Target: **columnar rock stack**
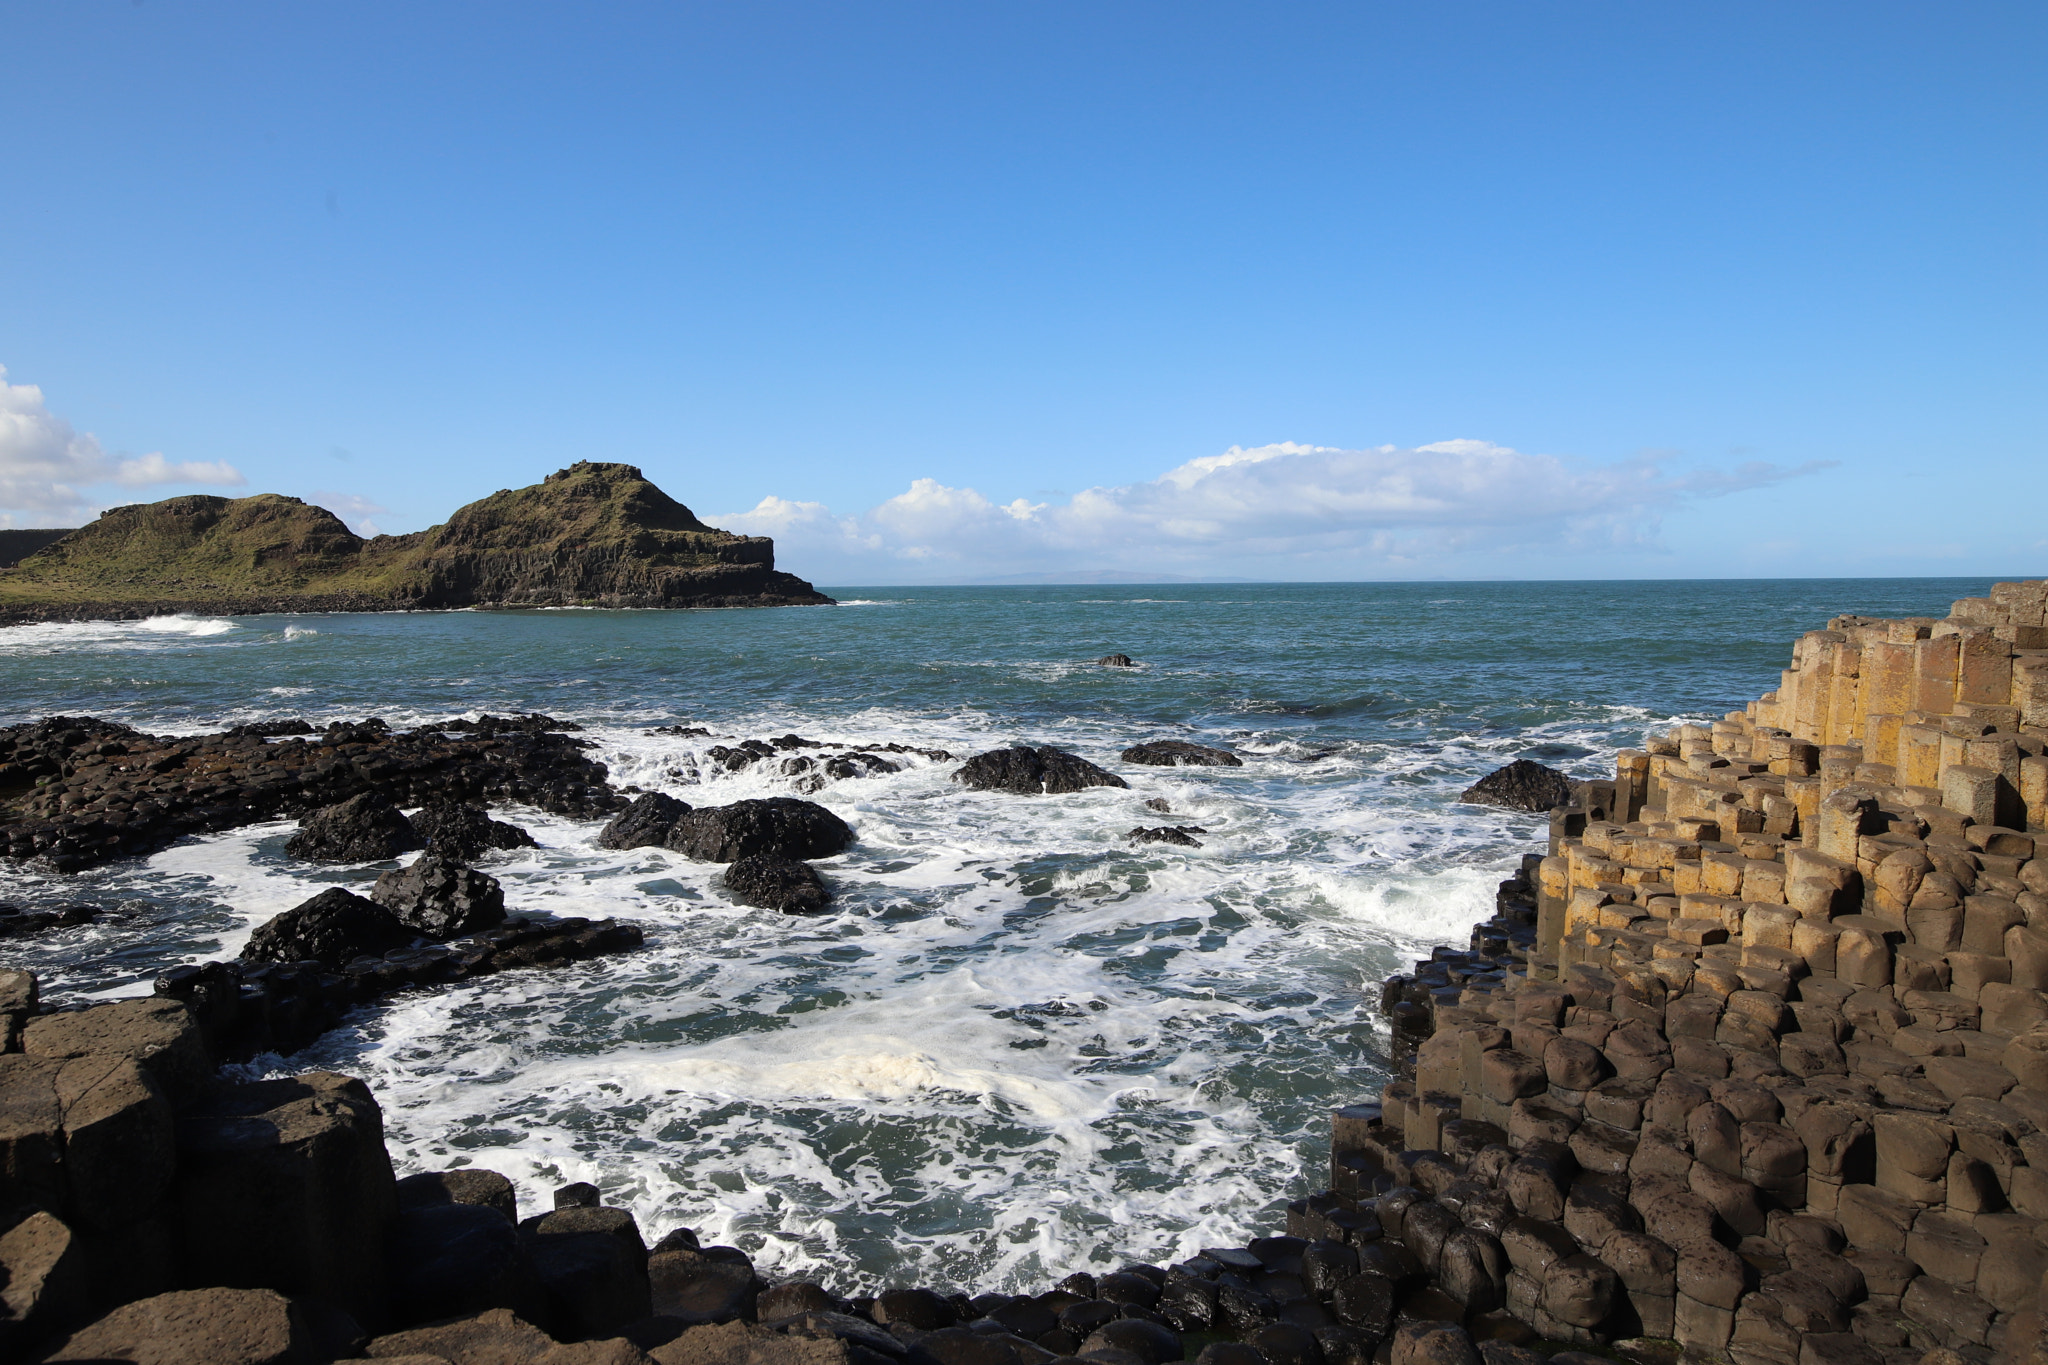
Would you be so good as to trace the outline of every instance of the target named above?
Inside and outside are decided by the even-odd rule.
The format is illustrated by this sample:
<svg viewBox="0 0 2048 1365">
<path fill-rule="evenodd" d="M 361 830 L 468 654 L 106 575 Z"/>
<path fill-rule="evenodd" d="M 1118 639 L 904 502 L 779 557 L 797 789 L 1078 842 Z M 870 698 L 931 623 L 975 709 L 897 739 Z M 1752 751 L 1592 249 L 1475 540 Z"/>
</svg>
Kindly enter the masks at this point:
<svg viewBox="0 0 2048 1365">
<path fill-rule="evenodd" d="M 1959 602 L 1946 620 L 1839 618 L 1801 640 L 1777 690 L 1711 726 L 1685 726 L 1619 758 L 1615 780 L 1585 783 L 1553 814 L 1550 850 L 1502 888 L 1503 916 L 1385 989 L 1399 1055 L 1413 1074 L 1335 1118 L 1333 1190 L 1297 1206 L 1298 1230 L 1359 1245 L 1396 1237 L 1468 1321 L 1501 1310 L 1550 1338 L 1591 1343 L 1650 1335 L 1747 1365 L 1893 1361 L 1941 1347 L 1977 1361 L 2048 1359 L 2039 1310 L 2048 1255 L 2048 861 L 2048 642 L 2042 581 Z"/>
</svg>

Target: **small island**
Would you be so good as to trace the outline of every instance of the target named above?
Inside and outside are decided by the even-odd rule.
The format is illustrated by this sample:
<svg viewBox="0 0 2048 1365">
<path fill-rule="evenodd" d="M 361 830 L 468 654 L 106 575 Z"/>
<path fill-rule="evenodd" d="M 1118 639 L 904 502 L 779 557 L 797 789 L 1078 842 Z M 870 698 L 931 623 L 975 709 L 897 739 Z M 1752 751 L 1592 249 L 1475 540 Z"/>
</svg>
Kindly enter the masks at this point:
<svg viewBox="0 0 2048 1365">
<path fill-rule="evenodd" d="M 771 538 L 732 534 L 706 525 L 629 464 L 578 462 L 527 488 L 500 491 L 459 509 L 446 523 L 410 535 L 358 537 L 327 509 L 273 493 L 240 498 L 194 495 L 114 508 L 0 572 L 0 624 L 97 619 L 131 619 L 176 612 L 234 613 L 546 607 L 683 608 L 831 605 L 809 582 L 775 569 Z"/>
</svg>

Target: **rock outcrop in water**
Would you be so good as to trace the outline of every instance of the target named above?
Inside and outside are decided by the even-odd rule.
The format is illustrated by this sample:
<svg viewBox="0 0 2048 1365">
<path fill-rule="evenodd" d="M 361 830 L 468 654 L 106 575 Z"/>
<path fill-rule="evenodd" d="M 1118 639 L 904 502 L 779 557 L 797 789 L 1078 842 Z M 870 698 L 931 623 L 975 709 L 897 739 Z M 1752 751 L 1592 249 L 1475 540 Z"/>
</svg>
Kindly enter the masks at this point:
<svg viewBox="0 0 2048 1365">
<path fill-rule="evenodd" d="M 454 803 L 525 802 L 559 815 L 587 820 L 619 810 L 628 802 L 608 786 L 605 766 L 584 756 L 585 743 L 560 733 L 560 725 L 537 715 L 525 726 L 445 733 L 455 726 L 425 726 L 410 732 L 394 732 L 380 720 L 334 724 L 317 736 L 293 733 L 273 741 L 249 732 L 159 738 L 107 720 L 64 717 L 0 728 L 0 852 L 63 872 L 78 871 L 117 858 L 152 853 L 185 836 L 315 813 L 363 796 L 375 810 Z M 372 842 L 359 860 L 389 857 L 389 844 Z"/>
<path fill-rule="evenodd" d="M 733 861 L 727 869 L 724 880 L 728 895 L 739 904 L 797 914 L 819 913 L 827 907 L 831 897 L 816 871 L 805 862 L 775 854 L 753 854 Z"/>
<path fill-rule="evenodd" d="M 1227 750 L 1180 740 L 1149 741 L 1125 749 L 1121 755 L 1123 761 L 1148 766 L 1209 766 L 1242 767 L 1242 760 Z"/>
<path fill-rule="evenodd" d="M 1074 793 L 1092 787 L 1128 788 L 1127 781 L 1069 752 L 1050 746 L 1005 748 L 974 756 L 953 774 L 953 780 L 976 790 L 1002 791 L 1023 795 Z"/>
<path fill-rule="evenodd" d="M 140 617 L 175 612 L 229 613 L 571 606 L 679 608 L 831 604 L 807 582 L 774 568 L 772 540 L 731 534 L 705 525 L 630 465 L 579 462 L 530 487 L 499 492 L 460 509 L 443 525 L 404 536 L 356 537 L 331 511 L 272 493 L 237 499 L 198 494 L 112 509 L 0 573 L 0 623 Z"/>
<path fill-rule="evenodd" d="M 1574 780 L 1559 771 L 1527 759 L 1518 759 L 1484 777 L 1461 794 L 1460 801 L 1538 813 L 1571 803 Z"/>
</svg>

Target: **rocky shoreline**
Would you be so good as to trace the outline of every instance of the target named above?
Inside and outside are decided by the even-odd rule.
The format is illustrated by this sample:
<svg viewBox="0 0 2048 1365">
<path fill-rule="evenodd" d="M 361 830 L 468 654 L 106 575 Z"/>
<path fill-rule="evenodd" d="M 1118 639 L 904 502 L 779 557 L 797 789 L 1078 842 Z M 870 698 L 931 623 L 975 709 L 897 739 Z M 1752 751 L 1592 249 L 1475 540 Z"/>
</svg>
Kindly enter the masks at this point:
<svg viewBox="0 0 2048 1365">
<path fill-rule="evenodd" d="M 865 1298 L 813 1283 L 766 1284 L 745 1254 L 678 1229 L 648 1247 L 632 1214 L 571 1185 L 525 1218 L 509 1180 L 474 1168 L 394 1178 L 375 1100 L 360 1082 L 322 1073 L 253 1083 L 221 1080 L 221 1062 L 288 1041 L 380 991 L 631 948 L 626 926 L 507 920 L 445 943 L 305 963 L 193 965 L 164 973 L 155 998 L 48 1012 L 25 972 L 0 978 L 0 1223 L 0 1354 L 47 1360 L 545 1362 L 682 1365 L 1167 1365 L 1576 1365 L 1689 1356 L 1741 1365 L 2048 1365 L 2039 1307 L 2048 1249 L 2048 857 L 2034 852 L 2048 808 L 2048 584 L 2026 582 L 1927 622 L 1842 619 L 1802 639 L 1780 687 L 1743 711 L 1621 754 L 1615 779 L 1577 784 L 1465 950 L 1440 949 L 1382 989 L 1397 1075 L 1379 1097 L 1333 1114 L 1329 1187 L 1289 1207 L 1285 1232 L 1167 1264 L 1072 1276 L 1031 1296 L 899 1288 Z M 6 853 L 69 871 L 211 828 L 320 812 L 379 793 L 398 806 L 519 800 L 608 825 L 614 847 L 656 844 L 726 863 L 825 856 L 834 832 L 791 800 L 708 809 L 616 792 L 558 722 L 514 716 L 399 734 L 365 723 L 310 736 L 244 734 L 160 741 L 96 721 L 55 720 L 0 732 L 20 810 Z M 958 780 L 1028 798 L 1124 781 L 1062 750 L 1018 748 L 969 758 Z M 792 736 L 730 748 L 720 762 L 800 761 L 816 743 Z M 1226 759 L 1152 744 L 1127 761 L 1219 763 Z M 393 900 L 399 923 L 453 924 L 446 909 Z M 1470 798 L 1552 790 L 1521 771 Z M 488 900 L 488 889 L 444 878 L 436 895 Z"/>
</svg>

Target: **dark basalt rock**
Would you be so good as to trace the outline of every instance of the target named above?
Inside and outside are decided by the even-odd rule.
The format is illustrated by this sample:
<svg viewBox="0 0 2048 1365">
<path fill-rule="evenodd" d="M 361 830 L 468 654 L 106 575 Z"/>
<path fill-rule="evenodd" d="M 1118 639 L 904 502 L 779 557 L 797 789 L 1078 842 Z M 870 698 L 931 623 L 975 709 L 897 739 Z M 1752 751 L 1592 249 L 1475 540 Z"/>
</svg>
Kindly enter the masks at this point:
<svg viewBox="0 0 2048 1365">
<path fill-rule="evenodd" d="M 260 738 L 311 735 L 317 732 L 314 726 L 302 719 L 292 718 L 272 721 L 251 723 L 235 726 L 224 733 L 231 738 L 255 737 Z"/>
<path fill-rule="evenodd" d="M 639 797 L 604 828 L 594 841 L 599 847 L 618 850 L 665 846 L 679 818 L 693 809 L 687 803 L 658 792 L 650 792 Z"/>
<path fill-rule="evenodd" d="M 373 790 L 310 814 L 302 820 L 300 829 L 287 843 L 286 852 L 293 857 L 330 862 L 360 862 L 384 860 L 426 846 L 416 829 L 387 797 Z"/>
<path fill-rule="evenodd" d="M 1126 836 L 1129 841 L 1135 843 L 1162 843 L 1195 848 L 1204 846 L 1193 835 L 1208 833 L 1204 827 L 1186 825 L 1182 826 L 1166 826 L 1151 828 L 1133 828 Z"/>
<path fill-rule="evenodd" d="M 1112 653 L 1096 660 L 1097 664 L 1102 666 L 1128 668 L 1135 667 L 1137 663 L 1129 656 L 1122 653 Z"/>
<path fill-rule="evenodd" d="M 843 820 L 815 802 L 793 798 L 748 799 L 725 806 L 690 810 L 678 818 L 665 846 L 696 860 L 726 863 L 759 854 L 778 854 L 786 858 L 803 859 L 830 857 L 853 843 L 853 831 Z"/>
<path fill-rule="evenodd" d="M 499 716 L 483 712 L 474 720 L 463 718 L 439 724 L 433 728 L 454 732 L 464 732 L 491 735 L 515 733 L 538 734 L 546 733 L 581 732 L 586 728 L 577 723 L 560 720 L 542 713 L 514 713 L 508 716 Z"/>
<path fill-rule="evenodd" d="M 774 854 L 757 854 L 735 860 L 727 869 L 724 879 L 728 895 L 739 904 L 797 914 L 817 913 L 825 910 L 832 896 L 813 868 L 804 862 Z"/>
<path fill-rule="evenodd" d="M 953 774 L 953 779 L 977 790 L 1003 791 L 1023 795 L 1072 793 L 1091 787 L 1129 787 L 1122 778 L 1068 752 L 1049 746 L 998 749 L 974 756 Z"/>
<path fill-rule="evenodd" d="M 432 938 L 443 939 L 474 933 L 501 923 L 506 918 L 502 885 L 494 878 L 464 866 L 451 858 L 431 850 L 408 866 L 381 874 L 372 892 L 372 899 L 408 927 Z"/>
<path fill-rule="evenodd" d="M 287 963 L 315 960 L 335 967 L 361 956 L 378 956 L 412 945 L 416 936 L 385 907 L 339 887 L 333 887 L 258 926 L 239 956 L 245 961 Z"/>
<path fill-rule="evenodd" d="M 97 908 L 84 905 L 73 905 L 46 912 L 29 912 L 12 905 L 0 905 L 0 939 L 30 936 L 51 930 L 78 926 L 96 921 L 101 913 Z"/>
<path fill-rule="evenodd" d="M 525 829 L 512 824 L 492 820 L 483 807 L 467 804 L 443 804 L 426 807 L 410 818 L 414 829 L 427 839 L 430 852 L 453 862 L 470 863 L 487 851 L 537 847 L 537 843 Z"/>
<path fill-rule="evenodd" d="M 1499 806 L 1511 809 L 1539 813 L 1570 803 L 1573 781 L 1566 774 L 1527 759 L 1518 759 L 1488 775 L 1461 794 L 1459 801 Z"/>
<path fill-rule="evenodd" d="M 1161 740 L 1141 744 L 1125 749 L 1120 757 L 1127 762 L 1153 766 L 1211 766 L 1242 767 L 1242 760 L 1226 750 L 1179 740 Z"/>
</svg>

